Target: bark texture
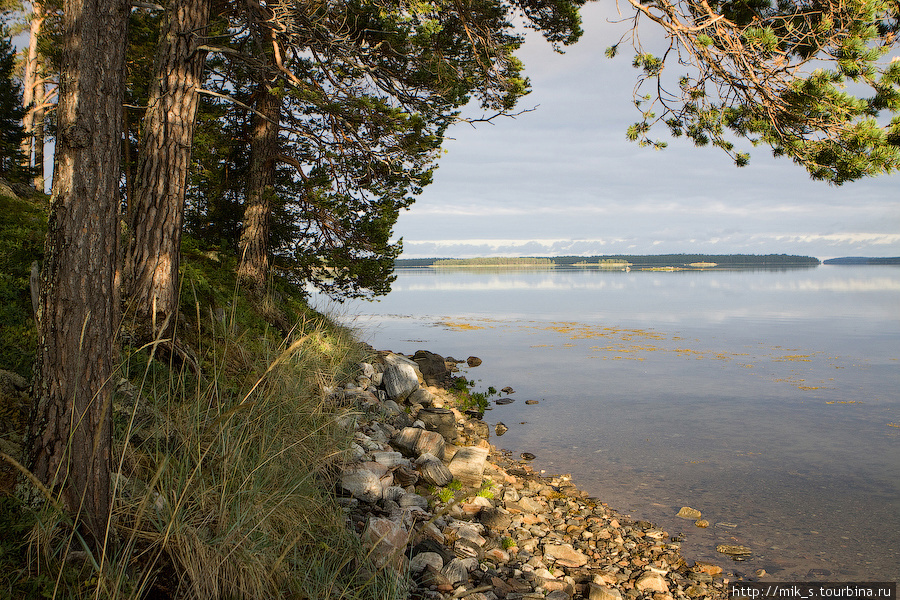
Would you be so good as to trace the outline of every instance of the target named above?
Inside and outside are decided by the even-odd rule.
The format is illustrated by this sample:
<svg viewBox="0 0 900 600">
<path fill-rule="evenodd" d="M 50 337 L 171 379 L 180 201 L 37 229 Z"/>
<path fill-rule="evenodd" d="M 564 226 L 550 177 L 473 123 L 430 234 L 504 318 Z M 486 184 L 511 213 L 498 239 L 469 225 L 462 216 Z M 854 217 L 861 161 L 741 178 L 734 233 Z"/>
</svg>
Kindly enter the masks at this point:
<svg viewBox="0 0 900 600">
<path fill-rule="evenodd" d="M 258 99 L 256 106 L 258 113 L 253 115 L 253 135 L 251 141 L 251 157 L 248 187 L 247 205 L 245 209 L 243 226 L 239 246 L 241 254 L 241 260 L 238 271 L 239 277 L 257 289 L 264 289 L 269 270 L 268 250 L 269 228 L 269 219 L 275 192 L 275 172 L 278 153 L 278 137 L 281 112 L 281 98 L 271 93 L 266 84 L 260 83 L 258 87 Z"/>
<path fill-rule="evenodd" d="M 129 221 L 131 237 L 127 258 L 126 273 L 129 297 L 138 318 L 155 322 L 154 334 L 158 333 L 165 319 L 175 314 L 178 306 L 178 276 L 185 198 L 202 73 L 207 52 L 200 50 L 209 20 L 210 0 L 175 0 L 171 8 L 159 43 L 148 107 L 144 117 L 142 137 L 138 158 L 133 199 L 129 199 Z"/>
<path fill-rule="evenodd" d="M 30 39 L 27 57 L 24 65 L 23 80 L 23 95 L 22 102 L 26 112 L 23 118 L 23 127 L 25 134 L 21 148 L 28 162 L 28 166 L 32 165 L 37 168 L 34 184 L 40 191 L 44 190 L 43 172 L 44 116 L 45 106 L 44 79 L 40 71 L 40 61 L 38 47 L 38 40 L 44 20 L 43 8 L 41 2 L 32 2 L 32 15 L 30 23 Z"/>
<path fill-rule="evenodd" d="M 116 277 L 119 252 L 119 165 L 121 144 L 125 46 L 129 6 L 127 0 L 67 0 L 65 4 L 63 63 L 61 67 L 56 162 L 41 294 L 40 342 L 30 445 L 32 472 L 51 489 L 58 490 L 67 509 L 79 515 L 89 537 L 98 543 L 105 537 L 110 512 L 111 380 L 118 361 L 116 335 L 121 314 Z"/>
</svg>

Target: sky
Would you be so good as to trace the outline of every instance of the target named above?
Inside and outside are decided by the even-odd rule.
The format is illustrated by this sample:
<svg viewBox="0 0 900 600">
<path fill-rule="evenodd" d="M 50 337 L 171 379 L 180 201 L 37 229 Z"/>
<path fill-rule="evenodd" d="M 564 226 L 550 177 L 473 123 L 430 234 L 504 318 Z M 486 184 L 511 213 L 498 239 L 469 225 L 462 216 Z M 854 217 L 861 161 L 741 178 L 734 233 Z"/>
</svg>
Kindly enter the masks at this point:
<svg viewBox="0 0 900 600">
<path fill-rule="evenodd" d="M 664 151 L 642 148 L 625 138 L 626 127 L 640 119 L 631 99 L 637 75 L 624 43 L 618 57 L 608 60 L 602 51 L 617 41 L 629 26 L 616 22 L 615 2 L 586 4 L 583 11 L 585 33 L 582 40 L 559 55 L 539 36 L 530 34 L 519 54 L 534 91 L 520 101 L 519 108 L 535 110 L 475 127 L 462 123 L 451 127 L 434 181 L 396 223 L 394 235 L 403 239 L 403 258 L 499 256 L 696 253 L 802 254 L 825 259 L 840 256 L 900 256 L 900 175 L 871 178 L 837 187 L 811 180 L 806 170 L 785 158 L 774 159 L 768 147 L 739 143 L 737 149 L 751 152 L 750 166 L 740 168 L 719 148 L 696 148 L 690 141 L 671 139 L 663 126 L 652 137 L 670 142 Z"/>
</svg>

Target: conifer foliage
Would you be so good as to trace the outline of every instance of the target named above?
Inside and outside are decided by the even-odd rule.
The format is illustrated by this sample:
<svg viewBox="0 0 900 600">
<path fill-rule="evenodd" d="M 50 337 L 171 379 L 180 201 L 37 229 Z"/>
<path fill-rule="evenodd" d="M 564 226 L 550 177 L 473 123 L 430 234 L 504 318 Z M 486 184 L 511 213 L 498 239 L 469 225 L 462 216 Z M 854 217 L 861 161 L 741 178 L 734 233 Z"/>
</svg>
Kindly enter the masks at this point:
<svg viewBox="0 0 900 600">
<path fill-rule="evenodd" d="M 13 181 L 23 180 L 29 176 L 29 170 L 23 166 L 25 158 L 21 150 L 21 144 L 25 137 L 22 121 L 25 112 L 22 106 L 22 90 L 18 82 L 14 79 L 15 53 L 11 43 L 9 29 L 4 25 L 0 25 L 0 177 Z"/>
</svg>

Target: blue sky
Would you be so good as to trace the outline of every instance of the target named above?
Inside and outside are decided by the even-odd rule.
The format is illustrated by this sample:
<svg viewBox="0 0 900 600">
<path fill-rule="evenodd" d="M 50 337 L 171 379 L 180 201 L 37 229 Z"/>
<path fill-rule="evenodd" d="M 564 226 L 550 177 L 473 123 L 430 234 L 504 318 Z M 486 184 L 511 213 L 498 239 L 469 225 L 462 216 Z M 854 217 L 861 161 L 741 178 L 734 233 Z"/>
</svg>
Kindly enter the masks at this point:
<svg viewBox="0 0 900 600">
<path fill-rule="evenodd" d="M 738 146 L 751 152 L 751 164 L 739 170 L 722 150 L 694 147 L 689 141 L 669 139 L 662 128 L 654 136 L 670 142 L 666 151 L 641 148 L 625 139 L 625 129 L 639 118 L 631 100 L 637 73 L 626 50 L 613 60 L 605 58 L 602 50 L 618 40 L 628 25 L 611 22 L 616 16 L 614 3 L 590 3 L 584 8 L 585 36 L 561 56 L 539 37 L 531 35 L 520 52 L 534 91 L 523 99 L 519 107 L 536 109 L 516 117 L 474 127 L 463 123 L 451 128 L 434 182 L 398 221 L 394 236 L 404 238 L 404 258 L 493 256 L 688 253 L 791 253 L 825 258 L 850 255 L 900 256 L 900 175 L 884 176 L 836 187 L 811 180 L 805 170 L 787 159 L 773 159 L 767 147 Z"/>
</svg>

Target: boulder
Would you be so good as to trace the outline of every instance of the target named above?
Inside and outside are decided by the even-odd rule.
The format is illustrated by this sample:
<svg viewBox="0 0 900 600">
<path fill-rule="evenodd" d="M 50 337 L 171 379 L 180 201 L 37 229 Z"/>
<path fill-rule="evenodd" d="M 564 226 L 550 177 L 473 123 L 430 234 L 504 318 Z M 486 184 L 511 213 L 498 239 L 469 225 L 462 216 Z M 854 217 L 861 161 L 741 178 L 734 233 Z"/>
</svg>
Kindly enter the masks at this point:
<svg viewBox="0 0 900 600">
<path fill-rule="evenodd" d="M 435 386 L 441 386 L 446 384 L 451 376 L 445 360 L 442 356 L 425 350 L 419 350 L 412 356 L 413 360 L 417 363 L 425 381 L 428 385 Z"/>
<path fill-rule="evenodd" d="M 481 365 L 483 361 L 479 358 L 474 356 L 471 356 L 466 359 L 467 366 L 472 367 L 476 367 Z"/>
<path fill-rule="evenodd" d="M 347 468 L 341 473 L 339 483 L 340 487 L 357 499 L 372 503 L 377 502 L 382 499 L 384 487 L 380 476 L 368 468 L 364 464 L 358 463 Z"/>
<path fill-rule="evenodd" d="M 390 519 L 379 517 L 370 517 L 362 536 L 362 540 L 371 550 L 371 555 L 378 567 L 392 566 L 398 571 L 403 572 L 405 560 L 405 551 L 409 538 L 409 534 L 401 524 Z"/>
<path fill-rule="evenodd" d="M 444 408 L 426 407 L 419 411 L 416 416 L 418 420 L 422 421 L 428 430 L 440 433 L 447 441 L 452 443 L 456 440 L 458 433 L 456 423 L 456 417 L 452 411 Z"/>
<path fill-rule="evenodd" d="M 459 449 L 453 457 L 448 466 L 451 473 L 457 479 L 465 486 L 477 488 L 481 486 L 486 460 L 489 452 L 486 448 L 474 447 L 464 447 Z"/>
<path fill-rule="evenodd" d="M 410 405 L 419 404 L 425 407 L 431 407 L 434 403 L 434 394 L 423 388 L 418 388 L 409 395 L 407 400 Z"/>
<path fill-rule="evenodd" d="M 393 400 L 400 402 L 404 400 L 414 391 L 419 388 L 418 377 L 415 370 L 411 365 L 404 363 L 388 364 L 383 374 L 382 384 L 388 397 Z"/>
<path fill-rule="evenodd" d="M 444 459 L 446 443 L 443 436 L 436 432 L 430 431 L 415 427 L 404 427 L 392 440 L 393 445 L 404 454 L 408 456 L 418 457 L 425 453 L 433 455 L 440 460 Z"/>
<path fill-rule="evenodd" d="M 417 461 L 417 467 L 422 478 L 426 483 L 438 487 L 442 487 L 450 483 L 454 476 L 443 462 L 433 455 L 426 453 L 419 457 Z"/>
<path fill-rule="evenodd" d="M 669 591 L 667 582 L 661 574 L 648 571 L 641 575 L 635 582 L 635 588 L 640 591 L 659 592 L 663 592 L 664 593 Z"/>
</svg>

